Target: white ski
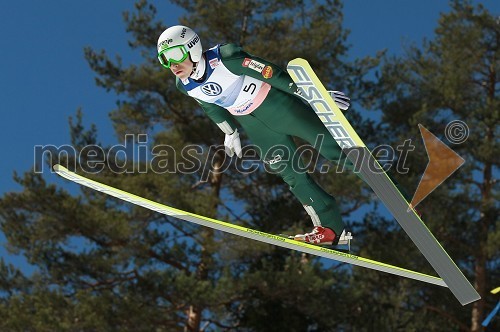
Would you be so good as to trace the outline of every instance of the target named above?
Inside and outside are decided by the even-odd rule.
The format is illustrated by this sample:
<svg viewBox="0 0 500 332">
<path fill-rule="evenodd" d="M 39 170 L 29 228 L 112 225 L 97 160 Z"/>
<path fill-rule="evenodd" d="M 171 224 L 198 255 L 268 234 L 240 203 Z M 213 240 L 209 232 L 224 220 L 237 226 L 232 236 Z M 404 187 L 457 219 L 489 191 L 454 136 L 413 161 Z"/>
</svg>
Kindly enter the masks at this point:
<svg viewBox="0 0 500 332">
<path fill-rule="evenodd" d="M 442 279 L 437 277 L 413 271 L 339 251 L 325 248 L 288 239 L 284 237 L 263 232 L 195 214 L 164 205 L 130 193 L 84 177 L 75 173 L 60 165 L 55 165 L 54 170 L 57 174 L 67 179 L 79 184 L 131 203 L 166 215 L 174 217 L 204 226 L 243 237 L 262 242 L 323 257 L 350 264 L 384 272 L 440 286 L 447 287 Z"/>
<path fill-rule="evenodd" d="M 306 60 L 298 58 L 289 62 L 287 70 L 301 92 L 301 96 L 305 98 L 351 161 L 361 173 L 364 179 L 383 202 L 413 242 L 443 280 L 454 295 L 463 305 L 479 300 L 480 296 L 413 209 L 409 208 L 409 204 L 387 175 L 340 110 L 338 108 Z"/>
</svg>

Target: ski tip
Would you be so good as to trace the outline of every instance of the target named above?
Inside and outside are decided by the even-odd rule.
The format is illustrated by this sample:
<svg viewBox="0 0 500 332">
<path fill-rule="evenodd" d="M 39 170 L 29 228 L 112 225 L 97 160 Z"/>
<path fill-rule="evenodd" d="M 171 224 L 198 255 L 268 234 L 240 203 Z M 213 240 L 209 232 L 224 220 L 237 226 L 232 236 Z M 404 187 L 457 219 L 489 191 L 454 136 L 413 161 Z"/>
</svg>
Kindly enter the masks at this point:
<svg viewBox="0 0 500 332">
<path fill-rule="evenodd" d="M 57 164 L 53 166 L 53 170 L 56 172 L 60 172 L 60 171 L 64 170 L 64 167 L 59 164 Z"/>
<path fill-rule="evenodd" d="M 299 57 L 300 58 L 295 58 L 290 61 L 289 60 L 289 64 L 304 62 L 306 62 L 308 61 L 304 59 Z"/>
</svg>

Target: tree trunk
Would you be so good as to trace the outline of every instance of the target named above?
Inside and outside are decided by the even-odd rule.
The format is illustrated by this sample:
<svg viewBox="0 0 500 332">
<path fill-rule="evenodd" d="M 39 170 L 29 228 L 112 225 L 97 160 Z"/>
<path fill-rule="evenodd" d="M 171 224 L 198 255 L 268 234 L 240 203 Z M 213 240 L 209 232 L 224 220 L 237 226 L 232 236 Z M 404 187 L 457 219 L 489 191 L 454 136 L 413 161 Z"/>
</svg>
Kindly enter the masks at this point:
<svg viewBox="0 0 500 332">
<path fill-rule="evenodd" d="M 471 327 L 471 332 L 478 332 L 482 330 L 481 324 L 484 313 L 484 301 L 486 281 L 486 265 L 483 253 L 476 259 L 475 270 L 475 282 L 474 286 L 482 298 L 482 299 L 474 303 L 472 308 Z"/>
<path fill-rule="evenodd" d="M 201 321 L 201 313 L 197 307 L 192 305 L 191 305 L 188 310 L 187 314 L 188 318 L 187 319 L 187 324 L 184 330 L 186 332 L 190 332 L 199 331 L 199 329 Z"/>
<path fill-rule="evenodd" d="M 480 248 L 480 256 L 476 259 L 475 271 L 476 281 L 475 286 L 482 299 L 473 304 L 472 312 L 471 331 L 481 331 L 481 324 L 484 314 L 484 297 L 486 294 L 486 269 L 487 255 L 484 247 L 488 232 L 489 226 L 495 224 L 496 213 L 491 210 L 492 196 L 493 176 L 492 171 L 493 166 L 491 162 L 486 162 L 483 171 L 483 180 L 481 193 L 482 197 L 480 215 L 480 230 L 479 234 Z M 492 105 L 495 98 L 496 79 L 497 75 L 494 65 L 489 65 L 489 79 L 487 91 L 487 104 Z M 494 132 L 494 128 L 488 127 L 486 134 L 486 139 L 489 146 L 495 141 Z M 495 64 L 495 56 L 490 63 Z M 500 40 L 497 37 L 497 45 Z"/>
<path fill-rule="evenodd" d="M 482 322 L 484 314 L 484 306 L 485 302 L 484 298 L 487 292 L 486 287 L 486 274 L 487 252 L 485 246 L 488 233 L 489 225 L 495 223 L 495 217 L 491 210 L 492 173 L 492 167 L 491 163 L 486 163 L 483 172 L 482 196 L 479 226 L 480 230 L 478 234 L 479 239 L 479 253 L 476 257 L 475 270 L 475 287 L 482 299 L 473 303 L 471 322 L 471 331 L 476 332 L 482 330 L 481 322 Z M 490 129 L 487 134 L 487 140 L 492 141 L 493 139 L 492 131 Z"/>
<path fill-rule="evenodd" d="M 205 245 L 201 249 L 201 259 L 196 272 L 197 280 L 202 281 L 208 280 L 209 270 L 212 258 L 211 250 L 206 248 L 211 248 L 214 234 L 214 230 L 210 228 L 202 228 L 202 235 Z M 214 163 L 211 175 L 210 182 L 212 189 L 212 196 L 216 199 L 213 207 L 212 208 L 212 217 L 216 217 L 218 206 L 218 199 L 220 194 L 222 179 L 222 171 L 223 151 L 217 151 L 214 157 Z M 187 332 L 196 332 L 200 331 L 200 327 L 203 309 L 202 307 L 194 305 L 190 305 L 187 314 L 187 322 L 184 331 Z"/>
</svg>

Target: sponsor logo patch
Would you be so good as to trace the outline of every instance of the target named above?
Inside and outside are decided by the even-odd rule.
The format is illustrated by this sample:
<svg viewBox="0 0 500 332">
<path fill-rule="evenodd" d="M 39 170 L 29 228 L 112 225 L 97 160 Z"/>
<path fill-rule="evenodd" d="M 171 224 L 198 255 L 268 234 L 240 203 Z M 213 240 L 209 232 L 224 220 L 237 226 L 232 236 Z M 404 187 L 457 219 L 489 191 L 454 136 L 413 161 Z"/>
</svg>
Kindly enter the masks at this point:
<svg viewBox="0 0 500 332">
<path fill-rule="evenodd" d="M 199 39 L 200 41 L 199 36 L 197 36 L 187 44 L 187 48 L 190 49 L 194 47 L 199 41 Z"/>
<path fill-rule="evenodd" d="M 209 96 L 216 96 L 221 94 L 222 92 L 222 87 L 218 84 L 214 82 L 208 82 L 202 86 L 201 89 L 203 93 Z"/>
<path fill-rule="evenodd" d="M 271 78 L 273 74 L 273 70 L 271 66 L 266 66 L 263 70 L 262 72 L 262 76 L 267 79 Z"/>
<path fill-rule="evenodd" d="M 212 69 L 213 69 L 219 65 L 219 63 L 218 59 L 213 59 L 209 61 L 209 64 Z"/>
<path fill-rule="evenodd" d="M 264 70 L 265 66 L 265 65 L 257 61 L 247 58 L 245 58 L 242 64 L 243 67 L 247 67 L 260 73 Z"/>
<path fill-rule="evenodd" d="M 253 102 L 249 102 L 249 103 L 245 105 L 233 110 L 236 113 L 240 114 L 245 112 L 254 104 Z"/>
<path fill-rule="evenodd" d="M 168 47 L 168 43 L 169 44 L 173 42 L 173 39 L 167 39 L 163 41 L 162 41 L 159 46 L 161 47 L 159 48 L 163 48 L 161 49 Z"/>
<path fill-rule="evenodd" d="M 282 161 L 282 156 L 279 154 L 277 154 L 277 155 L 272 158 L 274 159 L 268 160 L 263 160 L 264 163 L 270 165 L 276 164 L 277 163 L 281 161 Z"/>
</svg>

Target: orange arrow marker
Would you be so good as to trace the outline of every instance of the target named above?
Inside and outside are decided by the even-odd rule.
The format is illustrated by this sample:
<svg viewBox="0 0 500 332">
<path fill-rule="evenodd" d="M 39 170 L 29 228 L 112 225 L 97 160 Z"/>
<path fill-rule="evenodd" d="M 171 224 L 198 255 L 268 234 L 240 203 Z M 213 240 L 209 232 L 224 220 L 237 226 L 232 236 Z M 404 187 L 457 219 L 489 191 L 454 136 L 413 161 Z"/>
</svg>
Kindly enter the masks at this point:
<svg viewBox="0 0 500 332">
<path fill-rule="evenodd" d="M 411 206 L 415 207 L 460 167 L 462 166 L 465 160 L 457 154 L 445 144 L 419 123 L 419 127 L 424 143 L 429 158 L 429 162 L 420 181 L 419 185 L 412 199 Z"/>
</svg>

